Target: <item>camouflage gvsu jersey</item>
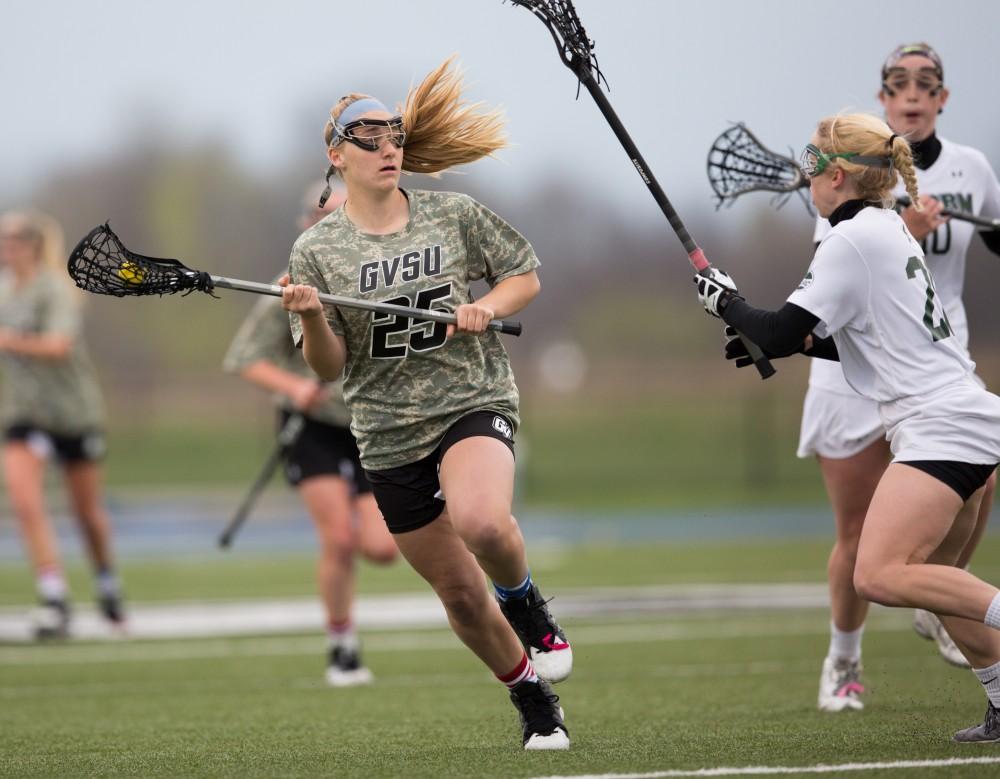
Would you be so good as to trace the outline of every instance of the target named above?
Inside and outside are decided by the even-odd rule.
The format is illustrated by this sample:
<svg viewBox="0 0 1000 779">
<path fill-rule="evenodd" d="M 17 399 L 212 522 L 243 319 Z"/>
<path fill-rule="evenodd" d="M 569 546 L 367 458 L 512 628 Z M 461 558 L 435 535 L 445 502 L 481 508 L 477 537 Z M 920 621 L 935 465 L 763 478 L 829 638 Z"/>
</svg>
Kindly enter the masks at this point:
<svg viewBox="0 0 1000 779">
<path fill-rule="evenodd" d="M 251 364 L 260 360 L 265 360 L 290 373 L 316 380 L 317 376 L 306 363 L 300 350 L 296 348 L 290 328 L 288 315 L 278 298 L 261 298 L 255 305 L 237 332 L 224 358 L 223 369 L 230 373 L 238 373 Z M 329 384 L 330 397 L 326 402 L 311 409 L 306 416 L 314 420 L 341 427 L 347 427 L 350 423 L 350 416 L 343 399 L 341 381 Z M 275 402 L 290 411 L 295 409 L 285 396 L 275 395 Z"/>
<path fill-rule="evenodd" d="M 102 429 L 105 423 L 103 403 L 96 373 L 81 341 L 81 296 L 68 282 L 53 271 L 42 270 L 24 286 L 17 287 L 12 274 L 0 274 L 0 327 L 20 334 L 66 336 L 74 342 L 66 359 L 37 358 L 1 351 L 2 381 L 0 388 L 0 425 L 28 424 L 55 434 L 77 435 Z"/>
<path fill-rule="evenodd" d="M 478 337 L 463 334 L 446 341 L 446 325 L 328 305 L 325 316 L 334 332 L 345 337 L 348 352 L 344 376 L 344 393 L 365 469 L 377 471 L 412 463 L 432 453 L 449 427 L 462 416 L 477 410 L 498 411 L 518 424 L 518 394 L 507 354 L 495 330 Z M 464 194 L 407 190 L 411 218 L 403 231 L 383 236 L 364 234 L 349 221 L 342 207 L 304 233 L 293 246 L 290 262 L 291 280 L 332 294 L 451 312 L 460 304 L 471 302 L 470 282 L 485 278 L 491 286 L 507 278 L 532 271 L 540 264 L 530 244 L 499 216 Z M 302 343 L 301 319 L 294 314 L 291 318 L 295 343 Z"/>
</svg>

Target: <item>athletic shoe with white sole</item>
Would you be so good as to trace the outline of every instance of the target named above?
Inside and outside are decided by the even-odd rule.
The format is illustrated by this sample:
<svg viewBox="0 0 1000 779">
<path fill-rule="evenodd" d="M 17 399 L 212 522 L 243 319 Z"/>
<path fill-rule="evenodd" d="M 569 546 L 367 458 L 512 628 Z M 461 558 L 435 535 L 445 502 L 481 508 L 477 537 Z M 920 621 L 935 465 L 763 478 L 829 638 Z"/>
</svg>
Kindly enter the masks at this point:
<svg viewBox="0 0 1000 779">
<path fill-rule="evenodd" d="M 1000 742 L 1000 711 L 989 701 L 983 723 L 956 732 L 953 736 L 953 741 L 960 743 L 993 743 Z"/>
<path fill-rule="evenodd" d="M 565 680 L 570 675 L 572 668 L 572 649 L 563 631 L 551 615 L 537 585 L 533 584 L 525 598 L 503 600 L 499 601 L 500 608 L 525 648 L 538 676 L 551 684 Z"/>
<path fill-rule="evenodd" d="M 70 610 L 68 603 L 64 600 L 46 600 L 33 610 L 30 617 L 34 630 L 35 639 L 40 641 L 64 639 L 69 636 Z"/>
<path fill-rule="evenodd" d="M 359 651 L 348 649 L 342 646 L 337 645 L 330 648 L 329 653 L 329 660 L 325 676 L 327 684 L 332 687 L 347 687 L 371 684 L 374 680 L 372 672 L 361 664 Z"/>
<path fill-rule="evenodd" d="M 558 705 L 559 697 L 553 693 L 548 683 L 540 679 L 536 681 L 523 681 L 510 689 L 510 698 L 518 711 L 523 731 L 523 749 L 528 750 L 567 750 L 570 746 L 568 731 L 563 720 L 563 709 Z"/>
<path fill-rule="evenodd" d="M 923 638 L 935 641 L 941 656 L 946 662 L 956 666 L 968 669 L 971 665 L 949 635 L 936 615 L 931 612 L 921 609 L 915 609 L 913 623 L 914 631 Z"/>
<path fill-rule="evenodd" d="M 860 680 L 862 668 L 860 661 L 827 657 L 824 661 L 821 675 L 818 702 L 819 710 L 829 712 L 839 712 L 847 710 L 862 710 L 865 706 L 860 696 L 866 691 Z"/>
</svg>

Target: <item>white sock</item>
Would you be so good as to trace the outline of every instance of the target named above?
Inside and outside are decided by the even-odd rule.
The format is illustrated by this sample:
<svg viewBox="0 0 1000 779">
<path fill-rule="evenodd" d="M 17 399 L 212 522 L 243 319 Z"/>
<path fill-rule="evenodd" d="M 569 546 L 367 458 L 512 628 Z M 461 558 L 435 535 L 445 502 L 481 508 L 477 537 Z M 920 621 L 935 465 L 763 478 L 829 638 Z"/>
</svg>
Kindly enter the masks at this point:
<svg viewBox="0 0 1000 779">
<path fill-rule="evenodd" d="M 989 606 L 984 621 L 985 624 L 996 629 L 1000 629 L 1000 591 L 994 597 Z"/>
<path fill-rule="evenodd" d="M 358 651 L 360 644 L 353 623 L 349 621 L 344 625 L 328 626 L 328 644 L 331 648 L 337 646 L 341 647 L 348 651 Z"/>
<path fill-rule="evenodd" d="M 861 656 L 861 644 L 864 625 L 853 631 L 840 631 L 831 620 L 831 638 L 827 656 L 833 659 L 859 660 Z"/>
<path fill-rule="evenodd" d="M 45 601 L 65 601 L 67 596 L 68 588 L 62 571 L 57 568 L 46 568 L 38 573 L 36 580 L 37 591 L 41 599 Z"/>
<path fill-rule="evenodd" d="M 1000 708 L 1000 662 L 983 669 L 972 669 L 974 673 L 982 684 L 989 699 L 995 708 Z"/>
</svg>

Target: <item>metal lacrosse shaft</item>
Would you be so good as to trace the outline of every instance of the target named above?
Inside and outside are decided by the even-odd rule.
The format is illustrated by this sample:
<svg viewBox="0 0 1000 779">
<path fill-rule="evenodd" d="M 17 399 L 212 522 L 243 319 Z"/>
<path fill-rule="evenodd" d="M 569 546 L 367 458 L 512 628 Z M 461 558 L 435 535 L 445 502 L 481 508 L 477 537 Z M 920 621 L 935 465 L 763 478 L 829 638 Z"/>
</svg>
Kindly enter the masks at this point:
<svg viewBox="0 0 1000 779">
<path fill-rule="evenodd" d="M 708 276 L 711 267 L 701 248 L 696 244 L 663 190 L 649 169 L 641 154 L 587 66 L 582 74 L 577 68 L 577 75 L 590 93 L 628 155 L 637 172 L 645 183 L 673 229 L 682 243 L 692 265 L 700 276 Z M 761 349 L 740 333 L 741 339 L 746 347 L 761 377 L 765 379 L 773 375 L 776 371 Z"/>
<path fill-rule="evenodd" d="M 365 301 L 319 292 L 318 296 L 321 302 L 339 306 L 407 317 L 419 320 L 425 320 L 447 324 L 457 324 L 457 319 L 454 314 L 386 303 Z M 267 284 L 226 277 L 210 275 L 213 285 L 217 287 L 281 297 L 283 288 L 277 285 Z M 519 337 L 522 331 L 521 323 L 514 321 L 493 320 L 487 325 L 488 329 Z"/>
</svg>

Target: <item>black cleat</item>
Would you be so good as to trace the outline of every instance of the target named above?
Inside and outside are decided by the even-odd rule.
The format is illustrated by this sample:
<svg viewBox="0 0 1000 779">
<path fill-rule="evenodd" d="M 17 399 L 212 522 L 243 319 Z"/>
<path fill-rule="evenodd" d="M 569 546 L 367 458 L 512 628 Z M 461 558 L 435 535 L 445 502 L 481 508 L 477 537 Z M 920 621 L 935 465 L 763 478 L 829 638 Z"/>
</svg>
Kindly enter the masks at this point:
<svg viewBox="0 0 1000 779">
<path fill-rule="evenodd" d="M 113 627 L 120 628 L 124 627 L 125 621 L 125 614 L 123 600 L 120 594 L 103 594 L 98 597 L 98 607 L 100 612 L 104 617 Z"/>
<path fill-rule="evenodd" d="M 532 585 L 526 597 L 499 601 L 500 609 L 524 646 L 539 677 L 551 683 L 563 681 L 570 675 L 572 668 L 572 650 L 563 631 L 551 615 L 536 585 Z"/>
<path fill-rule="evenodd" d="M 361 663 L 359 652 L 340 645 L 335 645 L 329 649 L 329 660 L 326 672 L 326 681 L 329 686 L 336 687 L 346 687 L 370 684 L 374 680 L 372 672 Z"/>
<path fill-rule="evenodd" d="M 34 628 L 35 639 L 41 641 L 66 639 L 69 634 L 70 610 L 67 600 L 44 600 L 32 613 L 31 618 Z"/>
<path fill-rule="evenodd" d="M 510 690 L 510 698 L 518 711 L 523 731 L 523 749 L 528 750 L 564 750 L 570 747 L 568 731 L 563 721 L 563 712 L 559 705 L 559 697 L 553 693 L 548 683 L 543 680 L 536 681 L 522 681 Z"/>
<path fill-rule="evenodd" d="M 993 743 L 1000 742 L 1000 711 L 989 701 L 983 724 L 970 727 L 956 732 L 953 736 L 953 741 L 960 743 Z"/>
</svg>

